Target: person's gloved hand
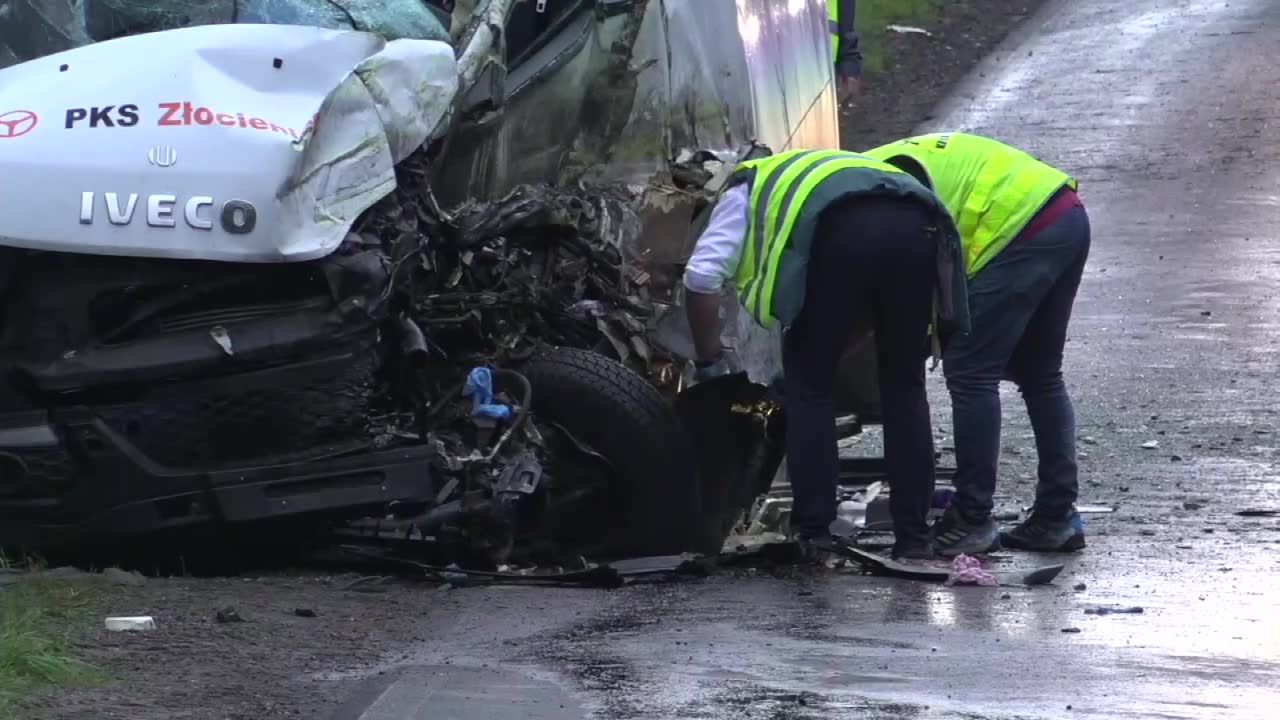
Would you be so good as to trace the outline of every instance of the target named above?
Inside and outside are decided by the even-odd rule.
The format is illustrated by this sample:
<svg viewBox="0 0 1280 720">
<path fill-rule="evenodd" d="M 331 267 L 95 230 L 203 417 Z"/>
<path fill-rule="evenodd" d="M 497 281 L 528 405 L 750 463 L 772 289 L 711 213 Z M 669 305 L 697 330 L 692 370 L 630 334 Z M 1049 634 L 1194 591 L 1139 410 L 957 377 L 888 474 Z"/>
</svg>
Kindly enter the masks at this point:
<svg viewBox="0 0 1280 720">
<path fill-rule="evenodd" d="M 716 378 L 737 373 L 742 371 L 742 365 L 735 351 L 730 347 L 723 347 L 720 353 L 714 360 L 698 361 L 694 362 L 694 371 L 690 382 L 690 386 Z"/>
<path fill-rule="evenodd" d="M 709 363 L 695 363 L 695 371 L 693 377 L 693 383 L 696 384 L 732 373 L 732 369 L 729 363 L 728 354 L 722 354 L 719 359 Z"/>
</svg>

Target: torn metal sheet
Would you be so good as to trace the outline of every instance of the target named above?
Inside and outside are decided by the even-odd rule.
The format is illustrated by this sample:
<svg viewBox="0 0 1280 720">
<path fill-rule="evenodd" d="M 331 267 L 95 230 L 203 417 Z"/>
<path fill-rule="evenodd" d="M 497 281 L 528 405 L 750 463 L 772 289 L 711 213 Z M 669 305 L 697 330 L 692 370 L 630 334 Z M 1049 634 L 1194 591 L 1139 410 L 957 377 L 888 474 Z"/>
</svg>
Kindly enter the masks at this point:
<svg viewBox="0 0 1280 720">
<path fill-rule="evenodd" d="M 758 143 L 777 151 L 801 147 L 838 147 L 838 123 L 825 3 L 820 0 L 794 0 L 781 12 L 770 0 L 680 0 L 551 4 L 556 30 L 526 52 L 517 47 L 500 54 L 492 29 L 505 22 L 508 38 L 524 34 L 527 18 L 506 0 L 479 0 L 454 9 L 454 35 L 460 39 L 463 86 L 500 93 L 487 104 L 476 96 L 477 110 L 464 116 L 445 155 L 434 164 L 434 190 L 446 207 L 469 201 L 497 201 L 521 186 L 613 186 L 639 223 L 613 227 L 606 235 L 623 256 L 630 276 L 644 279 L 645 301 L 653 305 L 648 342 L 687 358 L 690 343 L 682 306 L 682 268 L 717 189 L 744 149 Z M 725 343 L 734 347 L 751 380 L 765 384 L 781 374 L 779 331 L 760 328 L 727 296 Z M 480 81 L 485 71 L 501 76 L 492 83 Z M 509 61 L 503 66 L 492 62 L 501 55 Z"/>
<path fill-rule="evenodd" d="M 778 151 L 802 147 L 838 147 L 838 121 L 825 1 L 795 0 L 781 13 L 772 0 L 668 0 L 583 4 L 561 17 L 562 29 L 535 51 L 517 58 L 505 71 L 502 122 L 475 128 L 474 140 L 455 148 L 441 170 L 457 202 L 465 196 L 494 200 L 521 184 L 574 181 L 582 177 L 635 184 L 670 176 L 682 151 L 693 149 L 732 153 L 754 142 Z M 476 66 L 467 56 L 483 52 L 485 44 L 473 41 L 489 27 L 507 0 L 496 0 L 484 10 L 486 23 L 473 19 L 462 66 Z"/>
<path fill-rule="evenodd" d="M 501 38 L 505 20 L 517 0 L 471 0 L 458 3 L 454 10 L 452 35 L 458 39 L 458 45 L 461 49 L 458 63 L 462 87 L 468 88 L 475 84 L 486 65 L 503 60 L 499 54 L 502 48 Z"/>
<path fill-rule="evenodd" d="M 0 70 L 0 107 L 28 113 L 34 124 L 23 136 L 6 139 L 0 158 L 25 181 L 6 190 L 6 210 L 0 210 L 6 246 L 91 254 L 249 262 L 290 262 L 323 258 L 339 246 L 356 217 L 395 187 L 394 165 L 444 125 L 458 86 L 452 47 L 439 41 L 405 40 L 388 42 L 368 33 L 270 25 L 214 25 L 134 36 L 85 46 Z M 148 78 L 126 98 L 102 94 L 106 76 Z"/>
</svg>

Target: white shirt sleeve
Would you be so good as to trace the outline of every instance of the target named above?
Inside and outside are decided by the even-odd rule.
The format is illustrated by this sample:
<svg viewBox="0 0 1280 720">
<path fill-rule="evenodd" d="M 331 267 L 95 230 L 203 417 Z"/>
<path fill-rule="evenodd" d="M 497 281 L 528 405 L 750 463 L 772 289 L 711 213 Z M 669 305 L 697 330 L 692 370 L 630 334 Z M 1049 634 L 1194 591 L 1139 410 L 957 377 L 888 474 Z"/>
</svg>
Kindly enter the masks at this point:
<svg viewBox="0 0 1280 720">
<path fill-rule="evenodd" d="M 706 294 L 719 294 L 726 282 L 736 274 L 745 243 L 748 230 L 749 210 L 749 186 L 744 183 L 731 188 L 724 193 L 713 210 L 707 226 L 697 241 L 685 269 L 684 278 L 685 287 L 691 291 Z"/>
</svg>

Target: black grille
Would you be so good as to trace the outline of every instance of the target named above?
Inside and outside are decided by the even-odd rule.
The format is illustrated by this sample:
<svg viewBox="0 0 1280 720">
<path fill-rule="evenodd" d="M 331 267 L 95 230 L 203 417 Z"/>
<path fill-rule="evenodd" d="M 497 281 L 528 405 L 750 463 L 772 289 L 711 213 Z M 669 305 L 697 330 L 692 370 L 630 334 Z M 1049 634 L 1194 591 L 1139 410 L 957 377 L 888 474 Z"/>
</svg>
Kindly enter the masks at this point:
<svg viewBox="0 0 1280 720">
<path fill-rule="evenodd" d="M 272 375 L 276 381 L 260 389 L 244 390 L 223 384 L 218 390 L 186 395 L 170 393 L 163 399 L 95 409 L 105 422 L 156 462 L 176 468 L 222 466 L 290 454 L 306 454 L 363 437 L 375 382 L 375 358 L 368 352 L 325 377 L 299 380 L 296 373 L 282 371 Z"/>
<path fill-rule="evenodd" d="M 62 449 L 24 449 L 5 453 L 0 459 L 0 498 L 39 498 L 54 497 L 71 488 L 75 479 L 75 470 L 72 461 Z"/>
<path fill-rule="evenodd" d="M 197 312 L 192 312 L 163 317 L 157 323 L 159 329 L 166 332 L 176 332 L 194 329 L 202 329 L 221 324 L 231 324 L 260 318 L 299 313 L 328 306 L 329 300 L 319 300 L 222 308 Z"/>
</svg>

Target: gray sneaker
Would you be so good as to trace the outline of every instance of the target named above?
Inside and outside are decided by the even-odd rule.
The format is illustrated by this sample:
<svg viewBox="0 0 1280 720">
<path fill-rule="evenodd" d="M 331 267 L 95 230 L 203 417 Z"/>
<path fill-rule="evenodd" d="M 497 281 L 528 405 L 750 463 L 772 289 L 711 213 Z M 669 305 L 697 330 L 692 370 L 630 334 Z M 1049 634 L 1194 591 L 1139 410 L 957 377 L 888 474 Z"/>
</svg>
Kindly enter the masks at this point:
<svg viewBox="0 0 1280 720">
<path fill-rule="evenodd" d="M 907 540 L 901 539 L 895 542 L 891 552 L 891 559 L 902 561 L 919 561 L 936 559 L 936 555 L 928 538 Z"/>
<path fill-rule="evenodd" d="M 990 517 L 979 523 L 972 523 L 964 519 L 953 508 L 935 523 L 932 530 L 933 536 L 933 551 L 938 555 L 945 557 L 953 557 L 963 554 L 979 554 L 992 552 L 1000 549 L 1000 534 L 994 522 Z"/>
<path fill-rule="evenodd" d="M 1074 552 L 1086 548 L 1084 528 L 1081 516 L 1074 509 L 1065 517 L 1051 517 L 1034 511 L 1029 518 L 1011 530 L 1001 533 L 1000 540 L 1004 546 L 1013 549 L 1043 552 Z"/>
</svg>

